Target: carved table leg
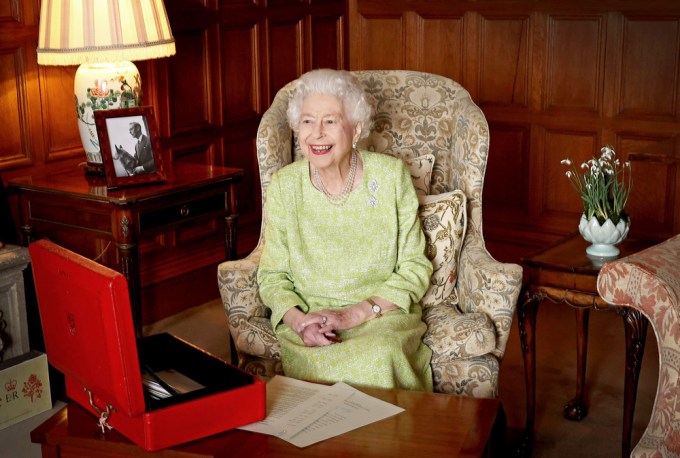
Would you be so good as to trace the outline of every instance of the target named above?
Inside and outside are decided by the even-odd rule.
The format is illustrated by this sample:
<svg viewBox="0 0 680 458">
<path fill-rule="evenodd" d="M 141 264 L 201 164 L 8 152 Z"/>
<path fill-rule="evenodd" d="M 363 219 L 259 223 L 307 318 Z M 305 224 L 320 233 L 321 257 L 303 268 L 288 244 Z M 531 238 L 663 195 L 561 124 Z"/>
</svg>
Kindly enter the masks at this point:
<svg viewBox="0 0 680 458">
<path fill-rule="evenodd" d="M 232 260 L 237 259 L 237 223 L 238 215 L 232 214 L 225 217 L 225 223 L 226 227 L 225 234 L 225 255 L 227 260 Z"/>
<path fill-rule="evenodd" d="M 114 231 L 121 272 L 126 278 L 128 284 L 135 334 L 139 340 L 143 335 L 142 328 L 143 320 L 141 298 L 141 280 L 139 268 L 139 250 L 136 241 L 136 235 L 134 229 L 134 220 L 131 212 L 129 208 L 119 208 L 116 213 L 116 221 L 117 225 Z"/>
<path fill-rule="evenodd" d="M 236 192 L 235 184 L 233 182 L 225 194 L 225 208 L 227 215 L 225 218 L 225 253 L 227 261 L 237 259 L 238 255 L 237 244 L 237 220 L 238 220 Z"/>
<path fill-rule="evenodd" d="M 587 406 L 584 399 L 586 371 L 588 331 L 590 308 L 576 308 L 577 339 L 577 384 L 575 397 L 565 405 L 563 413 L 564 417 L 569 420 L 579 421 L 586 417 L 588 412 Z"/>
<path fill-rule="evenodd" d="M 541 291 L 537 291 L 533 292 L 527 289 L 521 295 L 524 299 L 517 308 L 519 333 L 524 364 L 525 374 L 526 395 L 527 409 L 525 429 L 525 435 L 515 452 L 520 456 L 530 456 L 533 443 L 533 436 L 535 417 L 535 328 L 538 306 L 545 296 Z"/>
<path fill-rule="evenodd" d="M 617 307 L 617 313 L 622 316 L 624 323 L 626 342 L 626 360 L 624 390 L 624 412 L 622 442 L 622 456 L 626 457 L 630 456 L 631 446 L 631 436 L 639 377 L 646 339 L 648 323 L 645 317 L 637 310 L 626 307 Z"/>
<path fill-rule="evenodd" d="M 22 246 L 26 247 L 35 240 L 35 233 L 33 225 L 26 224 L 21 226 L 21 240 Z"/>
<path fill-rule="evenodd" d="M 141 285 L 139 269 L 139 259 L 136 245 L 132 244 L 118 244 L 117 248 L 120 259 L 122 273 L 126 278 L 128 284 L 134 327 L 135 325 L 135 334 L 138 339 L 143 336 L 143 331 L 142 322 L 143 324 L 141 297 Z"/>
</svg>

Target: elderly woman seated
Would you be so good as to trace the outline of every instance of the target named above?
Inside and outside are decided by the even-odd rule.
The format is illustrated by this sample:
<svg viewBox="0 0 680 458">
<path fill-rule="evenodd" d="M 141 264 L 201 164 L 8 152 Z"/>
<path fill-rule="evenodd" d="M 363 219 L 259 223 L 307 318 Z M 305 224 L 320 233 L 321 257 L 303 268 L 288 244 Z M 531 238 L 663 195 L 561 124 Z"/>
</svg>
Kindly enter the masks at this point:
<svg viewBox="0 0 680 458">
<path fill-rule="evenodd" d="M 299 79 L 288 109 L 288 118 L 305 158 L 281 169 L 273 178 L 267 190 L 265 244 L 257 276 L 260 294 L 265 304 L 272 310 L 271 321 L 282 348 L 282 363 L 286 375 L 301 379 L 389 388 L 393 387 L 432 391 L 431 350 L 421 342 L 427 327 L 421 319 L 420 301 L 428 286 L 433 266 L 424 254 L 425 240 L 417 214 L 418 202 L 411 178 L 402 161 L 387 155 L 356 150 L 356 141 L 368 135 L 371 109 L 357 80 L 349 72 L 323 69 L 307 73 Z"/>
</svg>

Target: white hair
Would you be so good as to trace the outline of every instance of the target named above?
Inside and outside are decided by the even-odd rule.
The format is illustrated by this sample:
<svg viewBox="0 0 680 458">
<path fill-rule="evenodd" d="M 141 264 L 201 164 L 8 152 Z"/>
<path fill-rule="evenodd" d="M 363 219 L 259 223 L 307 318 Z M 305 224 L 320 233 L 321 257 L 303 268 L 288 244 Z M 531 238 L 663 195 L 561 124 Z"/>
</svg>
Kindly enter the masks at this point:
<svg viewBox="0 0 680 458">
<path fill-rule="evenodd" d="M 294 132 L 298 133 L 302 107 L 305 99 L 308 95 L 317 94 L 332 95 L 342 100 L 345 112 L 351 125 L 362 124 L 360 139 L 369 136 L 372 109 L 360 84 L 358 79 L 349 72 L 344 70 L 318 69 L 303 74 L 297 81 L 288 105 L 287 114 L 290 126 Z"/>
</svg>

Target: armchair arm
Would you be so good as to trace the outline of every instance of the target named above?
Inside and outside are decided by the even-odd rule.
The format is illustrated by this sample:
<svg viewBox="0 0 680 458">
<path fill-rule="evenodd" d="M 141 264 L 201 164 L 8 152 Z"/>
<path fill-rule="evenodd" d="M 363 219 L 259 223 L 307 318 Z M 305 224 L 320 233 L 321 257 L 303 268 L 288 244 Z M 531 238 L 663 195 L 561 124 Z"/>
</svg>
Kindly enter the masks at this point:
<svg viewBox="0 0 680 458">
<path fill-rule="evenodd" d="M 611 304 L 630 307 L 641 312 L 651 323 L 658 344 L 659 370 L 658 385 L 650 420 L 642 437 L 631 455 L 636 457 L 649 456 L 676 456 L 679 450 L 677 438 L 680 433 L 680 426 L 678 422 L 678 399 L 680 395 L 680 382 L 678 376 L 680 372 L 680 335 L 678 331 L 680 322 L 680 272 L 678 268 L 680 264 L 680 235 L 676 235 L 666 241 L 634 254 L 604 264 L 599 273 L 597 281 L 598 292 L 605 301 Z"/>
<path fill-rule="evenodd" d="M 475 232 L 467 236 L 459 261 L 459 270 L 457 286 L 459 298 L 459 306 L 463 312 L 484 312 L 490 316 L 496 328 L 497 336 L 494 354 L 500 360 L 504 354 L 522 282 L 522 267 L 516 264 L 498 262 L 488 253 L 481 239 L 475 240 Z"/>
<path fill-rule="evenodd" d="M 661 345 L 676 349 L 680 343 L 680 334 L 676 331 L 680 318 L 680 273 L 677 268 L 680 263 L 680 234 L 661 243 L 639 252 L 604 264 L 599 273 L 597 281 L 598 292 L 605 301 L 611 304 L 631 307 L 640 311 L 651 321 Z"/>
<path fill-rule="evenodd" d="M 247 353 L 258 357 L 280 359 L 280 346 L 269 321 L 269 312 L 259 296 L 256 276 L 260 258 L 262 253 L 262 243 L 245 258 L 239 260 L 222 262 L 218 267 L 218 284 L 225 311 L 227 315 L 231 335 L 238 353 Z"/>
</svg>

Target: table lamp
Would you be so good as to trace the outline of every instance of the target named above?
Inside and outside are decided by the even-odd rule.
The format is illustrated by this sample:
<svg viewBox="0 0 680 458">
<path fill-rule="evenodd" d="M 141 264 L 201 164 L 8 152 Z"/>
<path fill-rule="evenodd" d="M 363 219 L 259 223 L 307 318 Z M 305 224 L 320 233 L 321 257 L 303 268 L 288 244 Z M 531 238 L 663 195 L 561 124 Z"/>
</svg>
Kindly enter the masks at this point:
<svg viewBox="0 0 680 458">
<path fill-rule="evenodd" d="M 102 174 L 103 165 L 94 118 L 94 110 L 129 108 L 141 105 L 141 80 L 138 70 L 131 61 L 167 57 L 175 54 L 175 44 L 165 8 L 162 0 L 42 0 L 37 53 L 38 65 L 79 65 L 74 82 L 75 101 L 78 125 L 82 143 L 87 159 L 86 172 Z"/>
</svg>

